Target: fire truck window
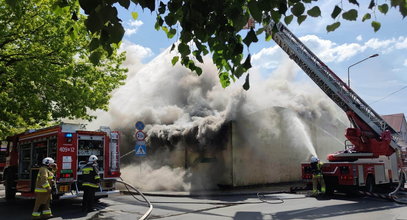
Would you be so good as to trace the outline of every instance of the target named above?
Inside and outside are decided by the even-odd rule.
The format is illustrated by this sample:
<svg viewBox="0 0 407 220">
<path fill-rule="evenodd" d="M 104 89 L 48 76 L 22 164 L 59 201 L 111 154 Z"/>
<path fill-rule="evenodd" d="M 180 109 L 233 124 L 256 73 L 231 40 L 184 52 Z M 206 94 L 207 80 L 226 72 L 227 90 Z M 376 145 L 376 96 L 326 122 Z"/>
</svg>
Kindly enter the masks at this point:
<svg viewBox="0 0 407 220">
<path fill-rule="evenodd" d="M 55 160 L 56 160 L 57 148 L 57 141 L 56 137 L 51 137 L 48 143 L 48 156 L 54 159 Z"/>
<path fill-rule="evenodd" d="M 103 156 L 104 154 L 103 149 L 104 151 L 103 144 L 103 140 L 79 140 L 78 146 L 78 161 L 87 161 L 88 157 L 91 155 L 96 155 L 98 158 L 98 162 L 100 170 L 103 170 Z"/>
<path fill-rule="evenodd" d="M 8 142 L 6 141 L 1 141 L 0 154 L 0 163 L 4 163 L 6 162 L 7 146 Z"/>
<path fill-rule="evenodd" d="M 31 143 L 27 143 L 29 144 L 24 144 L 20 146 L 21 151 L 20 166 L 21 164 L 19 171 L 20 179 L 29 179 L 30 172 L 31 156 Z"/>
<path fill-rule="evenodd" d="M 46 156 L 47 158 L 47 142 L 45 141 L 41 141 L 43 142 L 38 142 L 34 143 L 33 154 L 33 160 L 32 167 L 40 167 L 42 163 L 42 161 Z"/>
</svg>

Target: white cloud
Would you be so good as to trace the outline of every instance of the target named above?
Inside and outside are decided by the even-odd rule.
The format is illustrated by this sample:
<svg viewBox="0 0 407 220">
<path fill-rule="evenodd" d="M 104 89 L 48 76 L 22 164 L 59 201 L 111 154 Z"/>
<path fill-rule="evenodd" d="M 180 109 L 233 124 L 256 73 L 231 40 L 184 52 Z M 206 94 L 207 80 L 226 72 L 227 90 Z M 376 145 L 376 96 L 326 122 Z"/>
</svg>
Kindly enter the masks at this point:
<svg viewBox="0 0 407 220">
<path fill-rule="evenodd" d="M 144 23 L 140 20 L 135 20 L 130 22 L 130 26 L 135 27 L 139 27 L 143 25 Z"/>
<path fill-rule="evenodd" d="M 135 33 L 136 33 L 136 29 L 128 28 L 130 29 L 125 29 L 125 34 L 129 36 Z"/>
<path fill-rule="evenodd" d="M 363 39 L 361 35 L 358 35 L 356 38 L 357 41 L 362 41 Z"/>
<path fill-rule="evenodd" d="M 404 64 L 402 65 L 407 66 L 407 58 L 405 61 L 404 59 Z"/>
<path fill-rule="evenodd" d="M 396 49 L 407 49 L 407 37 L 400 37 L 399 36 L 398 41 L 395 45 Z"/>
<path fill-rule="evenodd" d="M 341 62 L 348 59 L 358 53 L 365 50 L 365 48 L 359 44 L 355 43 L 338 45 L 330 40 L 326 40 L 322 39 L 317 36 L 313 35 L 307 35 L 300 38 L 305 44 L 325 62 Z"/>
<path fill-rule="evenodd" d="M 125 28 L 125 34 L 128 36 L 130 36 L 136 33 L 140 27 L 144 24 L 143 22 L 139 20 L 134 20 L 136 21 L 132 21 L 128 22 L 128 25 L 132 28 Z"/>
<path fill-rule="evenodd" d="M 356 43 L 348 43 L 338 44 L 332 41 L 321 38 L 315 35 L 307 35 L 300 37 L 300 40 L 314 53 L 323 61 L 328 63 L 330 62 L 339 63 L 350 59 L 356 55 L 368 50 L 373 50 L 379 54 L 388 53 L 397 50 L 407 49 L 407 37 L 402 36 L 398 38 L 394 38 L 382 40 L 377 38 L 370 39 L 364 42 Z M 274 47 L 264 48 L 252 56 L 252 62 L 253 66 L 267 72 L 276 69 L 286 55 L 276 44 Z M 362 39 L 361 34 L 356 38 Z M 407 59 L 404 63 L 407 67 Z"/>
</svg>

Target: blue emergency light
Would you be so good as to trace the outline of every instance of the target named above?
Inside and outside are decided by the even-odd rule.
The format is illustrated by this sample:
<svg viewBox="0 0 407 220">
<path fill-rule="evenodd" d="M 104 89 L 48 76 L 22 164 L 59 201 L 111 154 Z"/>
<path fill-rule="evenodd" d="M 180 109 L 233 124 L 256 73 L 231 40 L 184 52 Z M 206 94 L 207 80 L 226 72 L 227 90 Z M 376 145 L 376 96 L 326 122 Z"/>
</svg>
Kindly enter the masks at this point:
<svg viewBox="0 0 407 220">
<path fill-rule="evenodd" d="M 73 136 L 73 134 L 71 133 L 66 133 L 65 136 L 67 138 L 72 138 Z"/>
</svg>

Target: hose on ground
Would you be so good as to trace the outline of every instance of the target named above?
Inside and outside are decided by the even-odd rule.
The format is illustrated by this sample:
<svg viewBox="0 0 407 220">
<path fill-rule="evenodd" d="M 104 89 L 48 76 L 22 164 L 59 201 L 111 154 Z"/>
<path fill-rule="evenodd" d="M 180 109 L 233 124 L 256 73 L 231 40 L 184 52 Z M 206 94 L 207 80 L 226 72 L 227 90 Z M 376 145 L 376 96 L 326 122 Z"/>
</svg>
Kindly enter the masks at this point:
<svg viewBox="0 0 407 220">
<path fill-rule="evenodd" d="M 122 178 L 119 178 L 122 180 L 117 180 L 117 182 L 124 184 L 130 193 L 130 190 L 127 188 L 129 187 L 133 190 L 137 192 L 145 201 L 148 204 L 149 208 L 145 214 L 140 218 L 138 219 L 140 220 L 144 220 L 148 218 L 150 216 L 153 209 L 153 206 L 149 200 L 137 189 L 130 184 L 125 182 L 124 182 Z M 137 199 L 138 201 L 142 201 L 140 200 L 133 196 L 133 198 Z"/>
</svg>

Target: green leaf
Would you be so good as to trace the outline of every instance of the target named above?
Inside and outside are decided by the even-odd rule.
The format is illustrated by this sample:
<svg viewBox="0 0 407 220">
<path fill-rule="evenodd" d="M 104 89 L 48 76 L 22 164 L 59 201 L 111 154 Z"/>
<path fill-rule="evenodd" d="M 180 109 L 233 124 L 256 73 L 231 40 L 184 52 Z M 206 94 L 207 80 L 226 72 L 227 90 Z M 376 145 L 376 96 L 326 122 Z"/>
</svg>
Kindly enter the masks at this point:
<svg viewBox="0 0 407 220">
<path fill-rule="evenodd" d="M 233 76 L 234 74 L 237 78 L 241 78 L 239 77 L 246 71 L 244 69 L 240 64 L 235 70 L 233 73 Z"/>
<path fill-rule="evenodd" d="M 166 19 L 164 19 L 167 25 L 170 26 L 175 25 L 177 21 L 176 17 L 174 13 L 170 13 L 164 18 Z"/>
<path fill-rule="evenodd" d="M 170 39 L 174 37 L 176 33 L 176 30 L 172 28 L 167 32 L 167 37 Z"/>
<path fill-rule="evenodd" d="M 6 2 L 9 6 L 13 8 L 16 7 L 17 4 L 19 0 L 6 0 Z"/>
<path fill-rule="evenodd" d="M 189 55 L 191 53 L 190 50 L 189 46 L 186 44 L 182 42 L 180 44 L 179 42 L 178 49 L 178 50 L 181 54 L 183 56 Z"/>
<path fill-rule="evenodd" d="M 260 8 L 258 6 L 258 2 L 255 0 L 249 0 L 248 5 L 249 10 L 252 17 L 258 22 L 262 22 L 262 14 Z"/>
<path fill-rule="evenodd" d="M 119 4 L 123 7 L 127 9 L 129 8 L 130 4 L 130 0 L 119 0 Z"/>
<path fill-rule="evenodd" d="M 252 67 L 251 62 L 251 55 L 249 54 L 246 59 L 242 66 L 247 70 L 251 68 Z"/>
<path fill-rule="evenodd" d="M 358 4 L 357 0 L 348 0 L 349 2 L 358 6 L 359 6 L 359 2 Z"/>
<path fill-rule="evenodd" d="M 166 9 L 166 5 L 161 1 L 160 2 L 159 9 L 158 10 L 159 14 L 164 14 Z"/>
<path fill-rule="evenodd" d="M 100 42 L 98 38 L 93 38 L 90 43 L 89 46 L 89 50 L 92 51 L 96 49 L 100 46 Z"/>
<path fill-rule="evenodd" d="M 171 61 L 173 66 L 178 62 L 179 58 L 179 56 L 174 56 Z"/>
<path fill-rule="evenodd" d="M 331 14 L 331 17 L 334 19 L 341 13 L 342 9 L 336 5 L 334 9 Z"/>
<path fill-rule="evenodd" d="M 305 10 L 305 6 L 300 2 L 299 2 L 295 4 L 294 5 L 291 9 L 291 11 L 294 15 L 298 17 L 302 15 L 303 14 Z"/>
<path fill-rule="evenodd" d="M 219 77 L 222 87 L 225 88 L 230 85 L 230 81 L 229 74 L 226 72 L 221 72 L 219 75 Z"/>
<path fill-rule="evenodd" d="M 244 85 L 243 86 L 243 87 L 246 91 L 249 90 L 250 86 L 249 79 L 249 72 L 246 76 Z"/>
<path fill-rule="evenodd" d="M 252 27 L 246 36 L 243 41 L 247 46 L 248 48 L 252 42 L 258 42 L 258 39 L 254 30 L 253 29 Z"/>
<path fill-rule="evenodd" d="M 256 35 L 260 35 L 261 34 L 266 30 L 262 27 L 260 28 L 256 31 Z"/>
<path fill-rule="evenodd" d="M 100 59 L 102 55 L 103 54 L 99 51 L 94 51 L 94 53 L 93 51 L 89 57 L 89 59 L 94 65 L 98 65 L 100 61 Z"/>
<path fill-rule="evenodd" d="M 343 13 L 342 16 L 345 20 L 354 21 L 356 20 L 358 15 L 358 11 L 354 9 L 352 9 L 348 11 Z"/>
<path fill-rule="evenodd" d="M 380 29 L 381 25 L 380 23 L 376 21 L 372 21 L 371 25 L 374 29 L 375 33 L 376 32 Z"/>
<path fill-rule="evenodd" d="M 371 19 L 371 14 L 369 13 L 367 13 L 363 16 L 362 21 L 363 22 L 367 20 Z"/>
<path fill-rule="evenodd" d="M 138 13 L 136 12 L 131 12 L 131 15 L 134 20 L 137 20 L 138 16 Z"/>
<path fill-rule="evenodd" d="M 330 25 L 326 25 L 328 26 L 326 28 L 327 32 L 331 32 L 336 30 L 341 24 L 340 22 L 336 22 Z"/>
<path fill-rule="evenodd" d="M 319 7 L 318 6 L 314 6 L 314 7 L 307 11 L 307 14 L 311 16 L 312 17 L 317 17 L 321 16 L 321 12 Z"/>
<path fill-rule="evenodd" d="M 371 0 L 369 5 L 368 8 L 368 9 L 372 9 L 375 5 L 375 0 Z"/>
<path fill-rule="evenodd" d="M 285 24 L 288 25 L 292 22 L 294 16 L 292 15 L 288 15 L 290 16 L 286 16 L 284 19 Z"/>
<path fill-rule="evenodd" d="M 307 15 L 300 15 L 302 16 L 298 16 L 297 21 L 299 25 L 307 18 Z"/>
<path fill-rule="evenodd" d="M 378 6 L 379 11 L 384 14 L 386 14 L 388 12 L 389 6 L 385 3 L 383 4 Z"/>
</svg>

